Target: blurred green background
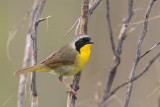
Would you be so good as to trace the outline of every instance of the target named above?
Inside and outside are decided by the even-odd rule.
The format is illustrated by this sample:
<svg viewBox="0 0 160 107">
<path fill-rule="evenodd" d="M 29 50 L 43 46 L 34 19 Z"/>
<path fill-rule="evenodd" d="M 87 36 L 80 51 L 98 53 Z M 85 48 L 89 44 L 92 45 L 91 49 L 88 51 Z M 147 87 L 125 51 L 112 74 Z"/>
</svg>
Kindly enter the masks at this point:
<svg viewBox="0 0 160 107">
<path fill-rule="evenodd" d="M 24 54 L 25 40 L 27 31 L 28 17 L 22 24 L 20 22 L 31 8 L 34 0 L 4 0 L 0 2 L 0 66 L 1 70 L 0 81 L 0 107 L 16 107 L 17 103 L 17 94 L 19 79 L 19 77 L 13 76 L 13 72 L 17 70 L 21 69 L 22 62 Z M 106 18 L 106 8 L 105 1 L 102 1 L 93 13 L 89 20 L 88 29 L 88 33 L 96 43 L 91 49 L 91 55 L 89 61 L 83 69 L 82 75 L 80 83 L 80 89 L 78 92 L 78 99 L 76 103 L 76 107 L 96 107 L 98 102 L 97 96 L 103 93 L 105 81 L 112 63 L 112 58 L 113 56 L 110 44 L 108 29 Z M 63 37 L 80 15 L 81 1 L 79 0 L 47 0 L 41 16 L 41 17 L 52 16 L 48 22 L 48 30 L 47 27 L 47 23 L 46 21 L 39 23 L 38 34 L 38 62 L 39 62 L 46 58 L 50 53 L 59 48 L 70 41 L 74 36 L 74 31 L 65 38 Z M 149 94 L 159 86 L 159 80 L 160 76 L 159 69 L 160 69 L 158 60 L 149 70 L 149 71 L 134 83 L 133 92 L 130 100 L 129 107 L 158 107 L 158 97 L 160 96 L 157 91 L 151 95 Z M 47 73 L 37 73 L 37 89 L 38 93 L 39 107 L 66 107 L 67 96 L 66 91 L 68 90 L 58 81 L 58 76 Z M 136 51 L 137 41 L 142 31 L 143 25 L 142 23 L 140 24 L 134 24 L 130 25 L 129 30 L 134 29 L 132 32 L 127 32 L 128 36 L 124 42 L 123 47 L 122 58 L 113 86 L 114 87 L 128 79 L 128 76 L 133 63 Z M 128 5 L 127 7 L 128 1 L 126 0 L 111 0 L 111 17 L 114 34 L 115 42 L 117 42 L 118 35 L 120 30 L 123 19 L 127 13 Z M 160 40 L 159 36 L 160 32 L 160 19 L 156 18 L 158 19 L 150 20 L 147 35 L 143 43 L 143 47 L 142 52 L 144 52 L 151 48 L 152 46 Z M 134 23 L 143 20 L 149 0 L 135 0 L 134 5 L 134 15 L 132 19 L 131 23 Z M 108 105 L 111 107 L 120 107 L 123 101 L 126 91 L 126 86 L 118 91 L 115 95 L 113 101 Z M 158 46 L 155 50 L 141 60 L 139 64 L 136 72 L 138 73 L 152 57 L 158 51 L 159 47 Z M 14 32 L 18 24 L 20 27 L 14 38 L 10 43 L 9 48 L 9 52 L 11 60 L 7 57 L 7 44 L 8 38 L 10 33 Z M 157 0 L 154 5 L 151 13 L 151 17 L 158 16 L 160 13 L 160 1 Z M 24 107 L 29 107 L 31 98 L 29 88 L 29 84 L 27 84 L 25 97 L 24 100 Z M 64 80 L 68 82 L 72 80 L 70 78 Z"/>
</svg>

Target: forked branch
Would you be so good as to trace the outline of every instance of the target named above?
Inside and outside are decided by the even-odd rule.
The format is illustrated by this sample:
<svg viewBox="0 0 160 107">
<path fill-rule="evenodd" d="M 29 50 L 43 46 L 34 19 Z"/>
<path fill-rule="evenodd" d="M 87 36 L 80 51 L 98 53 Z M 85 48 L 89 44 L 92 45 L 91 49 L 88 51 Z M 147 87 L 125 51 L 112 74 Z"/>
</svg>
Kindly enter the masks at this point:
<svg viewBox="0 0 160 107">
<path fill-rule="evenodd" d="M 79 34 L 87 34 L 88 19 L 89 12 L 88 8 L 89 10 L 89 0 L 82 0 L 81 14 L 80 23 L 81 21 L 80 26 L 80 30 Z M 81 70 L 79 73 L 74 76 L 73 83 L 71 84 L 71 88 L 77 92 L 77 91 L 79 88 L 79 83 L 81 75 Z M 67 106 L 68 107 L 75 107 L 75 102 L 76 98 L 71 94 L 73 93 L 69 93 L 68 97 Z"/>
<path fill-rule="evenodd" d="M 129 80 L 132 80 L 134 78 L 136 69 L 139 61 L 142 57 L 143 55 L 141 57 L 141 53 L 142 43 L 146 35 L 147 31 L 148 23 L 148 19 L 153 5 L 155 1 L 156 0 L 151 0 L 147 9 L 147 11 L 145 15 L 143 30 L 141 35 L 138 41 L 137 50 L 135 60 L 132 68 L 130 72 Z M 129 102 L 132 90 L 133 84 L 131 81 L 128 85 L 126 96 L 123 106 L 124 107 L 128 107 Z"/>
<path fill-rule="evenodd" d="M 109 0 L 106 0 L 106 4 L 107 8 L 106 7 L 107 11 L 107 15 L 106 13 L 109 28 L 110 34 L 110 38 L 113 54 L 114 52 L 114 55 L 111 70 L 110 68 L 109 74 L 107 78 L 106 84 L 103 97 L 101 104 L 98 106 L 103 107 L 105 107 L 104 102 L 107 102 L 105 101 L 109 99 L 108 98 L 107 96 L 109 95 L 113 81 L 115 77 L 117 70 L 118 67 L 120 63 L 121 58 L 120 57 L 120 56 L 122 52 L 122 47 L 125 37 L 126 39 L 126 34 L 128 27 L 128 25 L 133 15 L 133 0 L 128 0 L 128 14 L 126 18 L 124 19 L 123 24 L 120 31 L 119 36 L 118 43 L 116 47 L 115 48 L 115 44 L 113 38 L 112 25 L 111 27 L 110 13 Z"/>
<path fill-rule="evenodd" d="M 82 0 L 81 14 L 80 21 L 79 18 L 69 31 L 68 33 L 67 31 L 67 35 L 74 27 L 74 25 L 75 27 L 77 23 L 80 22 L 80 29 L 79 34 L 87 34 L 88 18 L 92 13 L 95 8 L 97 7 L 101 0 L 95 0 L 95 1 L 90 7 L 89 4 L 89 0 Z M 81 75 L 81 70 L 79 73 L 74 76 L 73 83 L 71 85 L 72 89 L 76 91 L 76 93 L 79 88 L 79 83 Z M 75 100 L 76 100 L 74 96 L 73 96 L 70 92 L 68 96 L 67 107 L 75 107 Z"/>
<path fill-rule="evenodd" d="M 43 9 L 44 5 L 46 1 L 47 0 L 40 0 L 42 1 L 36 0 L 35 0 L 30 13 L 30 19 L 28 27 L 28 30 L 26 38 L 26 43 L 25 54 L 23 62 L 23 67 L 24 69 L 27 65 L 27 61 L 28 63 L 31 47 L 31 39 L 32 41 L 32 45 L 33 43 L 32 50 L 33 48 L 32 53 L 32 65 L 38 64 L 37 63 L 37 35 L 38 23 L 41 21 L 45 21 L 43 20 L 47 19 L 51 17 L 49 16 L 46 18 L 40 19 L 40 16 Z M 31 88 L 32 96 L 31 107 L 38 107 L 38 99 L 36 87 L 36 75 L 34 71 L 31 75 Z M 26 80 L 25 74 L 22 74 L 20 77 L 19 87 L 18 100 L 18 107 L 23 107 L 23 99 L 25 83 L 25 78 Z"/>
</svg>

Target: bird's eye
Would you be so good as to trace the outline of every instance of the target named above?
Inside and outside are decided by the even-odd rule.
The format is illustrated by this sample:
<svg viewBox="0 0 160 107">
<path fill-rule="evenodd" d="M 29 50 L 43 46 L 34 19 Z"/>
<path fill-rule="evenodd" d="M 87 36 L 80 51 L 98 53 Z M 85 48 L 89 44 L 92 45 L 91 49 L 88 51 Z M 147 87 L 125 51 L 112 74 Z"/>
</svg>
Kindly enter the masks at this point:
<svg viewBox="0 0 160 107">
<path fill-rule="evenodd" d="M 83 43 L 83 40 L 79 41 L 82 43 Z"/>
</svg>

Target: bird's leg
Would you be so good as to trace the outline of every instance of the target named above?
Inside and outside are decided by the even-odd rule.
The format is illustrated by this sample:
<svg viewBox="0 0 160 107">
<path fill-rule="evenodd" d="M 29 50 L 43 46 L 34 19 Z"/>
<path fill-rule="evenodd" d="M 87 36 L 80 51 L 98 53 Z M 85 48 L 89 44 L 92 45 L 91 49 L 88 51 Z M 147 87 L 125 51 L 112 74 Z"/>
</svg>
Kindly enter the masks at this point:
<svg viewBox="0 0 160 107">
<path fill-rule="evenodd" d="M 61 76 L 59 76 L 59 81 L 65 85 L 70 91 L 74 96 L 76 98 L 77 98 L 76 94 L 77 94 L 74 90 L 63 81 L 63 77 Z"/>
</svg>

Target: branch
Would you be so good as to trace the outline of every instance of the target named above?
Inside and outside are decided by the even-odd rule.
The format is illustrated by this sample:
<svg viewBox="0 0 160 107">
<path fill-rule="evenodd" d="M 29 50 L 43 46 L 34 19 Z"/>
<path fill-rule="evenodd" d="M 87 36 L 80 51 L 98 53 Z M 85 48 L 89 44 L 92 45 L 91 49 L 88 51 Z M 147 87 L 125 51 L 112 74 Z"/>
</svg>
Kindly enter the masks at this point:
<svg viewBox="0 0 160 107">
<path fill-rule="evenodd" d="M 102 0 L 95 0 L 93 4 L 90 6 L 89 5 L 89 0 L 82 0 L 82 6 L 81 13 L 81 17 L 79 18 L 78 19 L 76 22 L 67 33 L 67 34 L 64 36 L 67 36 L 72 29 L 76 26 L 79 21 L 80 23 L 80 29 L 79 34 L 87 34 L 87 33 L 88 17 L 92 14 L 94 10 L 98 5 L 101 1 Z M 79 73 L 74 76 L 73 83 L 71 85 L 72 89 L 76 91 L 76 93 L 79 88 L 79 83 L 81 75 L 81 70 Z M 67 107 L 75 107 L 75 98 L 70 92 L 68 96 Z M 78 29 L 79 24 L 77 27 Z"/>
<path fill-rule="evenodd" d="M 160 41 L 152 47 L 142 55 L 139 57 L 140 59 L 146 55 L 159 45 L 160 45 Z"/>
<path fill-rule="evenodd" d="M 35 10 L 32 11 L 34 11 L 33 15 L 33 19 L 32 34 L 31 32 L 33 46 L 31 47 L 33 47 L 32 50 L 33 48 L 32 53 L 32 65 L 36 65 L 37 63 L 37 35 L 38 25 L 40 21 L 39 18 L 40 20 L 40 16 L 45 4 L 46 0 L 42 0 L 39 2 L 37 1 L 36 3 L 38 4 L 35 4 L 36 6 Z M 37 73 L 33 72 L 31 74 L 31 85 L 32 99 L 31 106 L 34 107 L 38 107 L 38 98 L 36 86 L 36 74 Z"/>
<path fill-rule="evenodd" d="M 64 37 L 66 37 L 73 29 L 78 23 L 80 20 L 80 18 L 78 18 L 71 28 L 70 27 L 69 32 L 68 30 Z"/>
<path fill-rule="evenodd" d="M 109 0 L 106 0 L 106 8 L 107 12 L 106 15 L 109 29 L 110 37 L 111 44 L 113 53 L 115 54 L 113 55 L 116 55 L 115 50 L 115 45 L 113 35 L 112 26 L 110 18 L 110 7 Z"/>
<path fill-rule="evenodd" d="M 91 5 L 89 5 L 89 14 L 91 15 L 95 9 L 99 4 L 102 0 L 95 0 L 93 4 Z"/>
<path fill-rule="evenodd" d="M 26 79 L 26 74 L 22 74 L 21 76 L 20 74 L 19 86 L 18 95 L 17 102 L 17 106 L 19 107 L 23 107 L 23 99 L 25 87 Z M 26 38 L 26 43 L 24 55 L 22 68 L 26 68 L 28 64 L 30 54 L 31 44 L 31 39 L 29 35 L 27 33 Z"/>
<path fill-rule="evenodd" d="M 102 0 L 95 0 L 93 4 L 89 5 L 89 9 L 88 12 L 89 10 L 89 15 L 93 15 L 92 14 L 95 9 L 99 4 Z M 64 37 L 66 37 L 73 29 L 78 23 L 80 18 L 82 17 L 79 17 L 73 25 L 67 32 Z M 78 24 L 77 28 L 80 26 Z"/>
<path fill-rule="evenodd" d="M 145 15 L 145 19 L 142 33 L 139 39 L 138 43 L 136 56 L 135 61 L 131 70 L 131 71 L 130 75 L 129 80 L 132 80 L 134 77 L 137 65 L 139 61 L 142 57 L 141 56 L 141 49 L 143 40 L 146 35 L 147 32 L 148 20 L 151 10 L 155 0 L 151 0 L 148 7 L 147 11 Z M 133 83 L 131 81 L 128 85 L 128 87 L 126 95 L 125 101 L 123 105 L 123 107 L 127 107 L 129 102 L 132 90 Z"/>
<path fill-rule="evenodd" d="M 38 0 L 36 0 L 33 5 L 32 7 L 32 11 L 30 12 L 30 17 L 28 27 L 28 31 L 26 37 L 26 43 L 24 55 L 22 68 L 26 68 L 29 60 L 29 58 L 31 47 L 31 37 L 30 39 L 31 35 L 33 20 L 33 15 L 34 11 L 33 10 L 37 9 L 36 8 L 36 7 Z M 22 74 L 21 76 L 20 74 L 19 87 L 18 95 L 17 102 L 17 106 L 19 107 L 23 107 L 23 99 L 25 87 L 26 79 L 26 74 Z"/>
<path fill-rule="evenodd" d="M 126 37 L 126 33 L 127 31 L 128 25 L 133 15 L 133 0 L 129 0 L 128 3 L 128 15 L 125 19 L 122 26 L 121 30 L 120 30 L 118 43 L 116 49 L 113 48 L 115 48 L 114 45 L 112 31 L 111 26 L 109 15 L 109 10 L 107 10 L 107 19 L 109 22 L 107 23 L 110 23 L 109 25 L 110 27 L 109 26 L 110 32 L 110 39 L 111 37 L 110 41 L 111 39 L 112 48 L 114 55 L 111 69 L 110 70 L 107 80 L 104 92 L 104 95 L 102 101 L 100 105 L 100 107 L 104 107 L 106 105 L 102 106 L 106 99 L 107 101 L 108 99 L 108 97 L 107 97 L 110 91 L 113 81 L 117 71 L 117 69 L 120 63 L 120 57 L 122 50 L 122 46 L 123 42 Z M 109 9 L 109 1 L 107 0 L 107 9 Z"/>
<path fill-rule="evenodd" d="M 80 25 L 80 29 L 79 34 L 87 34 L 88 30 L 87 32 L 88 29 L 87 28 L 88 23 L 89 9 L 89 0 L 82 0 L 82 5 L 81 9 L 82 7 L 81 12 L 81 19 L 80 23 L 81 21 Z"/>
<path fill-rule="evenodd" d="M 52 17 L 50 16 L 48 16 L 44 18 L 41 18 L 37 21 L 38 23 L 42 21 L 47 20 Z"/>
<path fill-rule="evenodd" d="M 80 25 L 80 29 L 79 34 L 87 34 L 87 27 L 88 23 L 89 9 L 89 0 L 82 0 L 81 12 Z M 74 76 L 73 83 L 72 82 L 71 87 L 76 93 L 79 88 L 79 83 L 81 75 L 81 70 L 79 73 Z M 70 92 L 68 96 L 67 107 L 75 107 L 75 99 L 76 99 Z"/>
<path fill-rule="evenodd" d="M 79 84 L 81 76 L 81 70 L 79 73 L 74 76 L 73 81 L 71 85 L 71 88 L 76 92 L 77 92 L 79 88 Z M 75 102 L 76 98 L 70 93 L 69 92 L 67 103 L 67 107 L 75 107 Z"/>
<path fill-rule="evenodd" d="M 121 88 L 128 84 L 128 83 L 133 82 L 139 78 L 144 74 L 147 72 L 150 67 L 160 55 L 160 50 L 149 62 L 142 70 L 141 72 L 137 74 L 134 78 L 128 81 L 126 81 L 119 85 L 110 92 L 106 97 L 109 98 L 114 94 L 116 93 L 114 92 L 116 92 Z M 105 101 L 102 106 L 106 106 L 104 105 L 108 104 L 108 100 L 105 100 Z"/>
</svg>

